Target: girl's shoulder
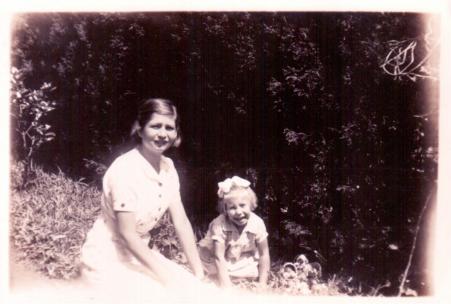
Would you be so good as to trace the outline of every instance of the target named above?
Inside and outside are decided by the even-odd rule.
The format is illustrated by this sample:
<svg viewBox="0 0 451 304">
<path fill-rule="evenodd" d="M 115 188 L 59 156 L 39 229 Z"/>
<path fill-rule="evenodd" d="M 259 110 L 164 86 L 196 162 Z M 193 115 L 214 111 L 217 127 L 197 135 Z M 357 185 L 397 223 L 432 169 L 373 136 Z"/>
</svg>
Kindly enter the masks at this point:
<svg viewBox="0 0 451 304">
<path fill-rule="evenodd" d="M 263 219 L 255 213 L 253 211 L 252 213 L 251 211 L 250 216 L 254 221 L 264 223 Z"/>
<path fill-rule="evenodd" d="M 252 227 L 257 228 L 255 229 L 265 228 L 266 226 L 263 219 L 259 216 L 253 212 L 251 212 L 250 217 L 249 223 L 250 223 Z"/>
<path fill-rule="evenodd" d="M 210 222 L 209 227 L 210 232 L 218 233 L 221 232 L 228 230 L 228 228 L 227 228 L 229 225 L 227 221 L 227 219 L 224 214 L 220 214 Z"/>
<path fill-rule="evenodd" d="M 223 226 L 226 222 L 226 218 L 224 214 L 221 214 L 219 215 L 211 221 L 209 226 L 211 227 L 214 226 Z"/>
</svg>

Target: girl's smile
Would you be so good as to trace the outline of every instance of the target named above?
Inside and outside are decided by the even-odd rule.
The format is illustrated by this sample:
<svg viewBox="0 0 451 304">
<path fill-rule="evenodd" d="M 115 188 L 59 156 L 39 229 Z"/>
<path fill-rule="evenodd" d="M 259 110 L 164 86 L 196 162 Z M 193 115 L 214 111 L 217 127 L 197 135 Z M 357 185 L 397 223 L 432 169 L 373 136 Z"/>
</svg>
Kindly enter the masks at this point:
<svg viewBox="0 0 451 304">
<path fill-rule="evenodd" d="M 228 199 L 225 203 L 225 209 L 227 216 L 232 223 L 238 227 L 242 228 L 247 225 L 251 213 L 251 209 L 249 201 L 240 199 L 240 197 L 234 197 Z"/>
</svg>

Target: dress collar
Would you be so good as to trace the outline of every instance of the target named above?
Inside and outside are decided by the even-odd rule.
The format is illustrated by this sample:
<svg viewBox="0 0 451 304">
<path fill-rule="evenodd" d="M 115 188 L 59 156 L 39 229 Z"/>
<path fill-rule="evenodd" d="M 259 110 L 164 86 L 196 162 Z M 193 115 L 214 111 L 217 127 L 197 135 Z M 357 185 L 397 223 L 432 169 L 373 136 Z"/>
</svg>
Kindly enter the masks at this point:
<svg viewBox="0 0 451 304">
<path fill-rule="evenodd" d="M 139 151 L 138 148 L 134 148 L 134 153 L 137 154 L 137 158 L 142 162 L 146 172 L 151 176 L 157 178 L 159 178 L 163 172 L 165 173 L 169 172 L 170 168 L 170 166 L 168 158 L 162 155 L 160 161 L 160 170 L 159 174 L 155 169 L 145 158 Z"/>
</svg>

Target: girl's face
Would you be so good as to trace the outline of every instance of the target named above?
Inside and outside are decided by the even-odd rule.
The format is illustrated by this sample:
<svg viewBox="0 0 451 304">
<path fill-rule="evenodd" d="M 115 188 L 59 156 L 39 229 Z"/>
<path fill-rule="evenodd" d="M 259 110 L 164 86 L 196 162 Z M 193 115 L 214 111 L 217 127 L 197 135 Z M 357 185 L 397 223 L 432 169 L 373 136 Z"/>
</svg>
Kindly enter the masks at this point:
<svg viewBox="0 0 451 304">
<path fill-rule="evenodd" d="M 232 223 L 239 227 L 244 227 L 248 222 L 251 212 L 251 208 L 249 200 L 246 195 L 238 195 L 226 199 L 224 203 L 225 211 L 227 216 Z"/>
<path fill-rule="evenodd" d="M 161 155 L 168 149 L 172 146 L 177 136 L 175 116 L 158 114 L 159 113 L 153 113 L 149 121 L 138 132 L 138 133 L 142 140 L 142 145 L 144 149 L 153 154 Z"/>
</svg>

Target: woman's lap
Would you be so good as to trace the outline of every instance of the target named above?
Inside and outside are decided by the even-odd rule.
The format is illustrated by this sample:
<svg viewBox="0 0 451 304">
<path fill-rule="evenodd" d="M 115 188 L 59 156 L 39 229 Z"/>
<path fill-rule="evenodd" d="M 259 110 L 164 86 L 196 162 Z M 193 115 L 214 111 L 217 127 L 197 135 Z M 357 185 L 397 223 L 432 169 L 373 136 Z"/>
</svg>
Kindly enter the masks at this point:
<svg viewBox="0 0 451 304">
<path fill-rule="evenodd" d="M 82 266 L 82 280 L 86 287 L 96 294 L 100 298 L 107 300 L 111 297 L 115 299 L 127 299 L 127 302 L 145 302 L 150 301 L 154 302 L 158 299 L 162 301 L 171 298 L 173 299 L 183 294 L 183 298 L 193 298 L 197 299 L 200 296 L 198 292 L 199 288 L 205 290 L 211 288 L 201 282 L 182 266 L 168 259 L 156 251 L 154 251 L 156 260 L 157 258 L 160 264 L 163 264 L 174 280 L 172 285 L 178 289 L 177 293 L 181 292 L 180 295 L 171 292 L 156 280 L 151 273 L 145 273 L 142 265 L 130 263 L 123 263 L 115 261 L 108 267 L 103 267 L 94 269 Z"/>
</svg>

